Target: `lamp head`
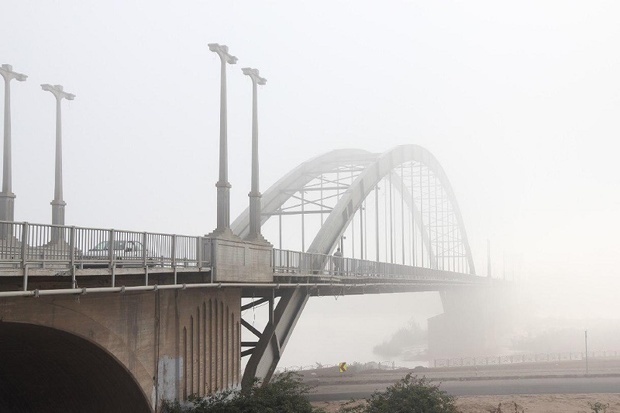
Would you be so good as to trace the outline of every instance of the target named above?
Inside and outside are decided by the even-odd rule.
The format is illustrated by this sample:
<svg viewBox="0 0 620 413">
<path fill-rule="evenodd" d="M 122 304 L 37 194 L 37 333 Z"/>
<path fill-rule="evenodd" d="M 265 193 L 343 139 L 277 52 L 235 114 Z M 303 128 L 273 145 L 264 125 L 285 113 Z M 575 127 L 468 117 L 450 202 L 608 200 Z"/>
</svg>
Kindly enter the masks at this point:
<svg viewBox="0 0 620 413">
<path fill-rule="evenodd" d="M 12 79 L 16 79 L 19 81 L 24 81 L 26 80 L 28 76 L 20 73 L 14 72 L 13 69 L 12 65 L 6 64 L 2 64 L 0 67 L 0 73 L 8 82 Z"/>
<path fill-rule="evenodd" d="M 250 76 L 252 80 L 258 84 L 259 85 L 265 85 L 266 83 L 266 79 L 261 77 L 260 78 L 259 72 L 257 69 L 251 68 L 242 68 L 243 75 L 244 74 Z"/>
<path fill-rule="evenodd" d="M 234 64 L 238 61 L 236 57 L 229 54 L 229 50 L 227 46 L 225 45 L 221 45 L 217 43 L 210 43 L 209 45 L 208 43 L 209 50 L 217 53 L 223 61 L 230 64 Z"/>
<path fill-rule="evenodd" d="M 62 85 L 58 85 L 42 84 L 41 86 L 44 91 L 48 91 L 52 93 L 57 99 L 61 99 L 64 98 L 68 100 L 73 100 L 75 99 L 75 95 L 70 93 L 64 92 L 64 89 Z"/>
</svg>

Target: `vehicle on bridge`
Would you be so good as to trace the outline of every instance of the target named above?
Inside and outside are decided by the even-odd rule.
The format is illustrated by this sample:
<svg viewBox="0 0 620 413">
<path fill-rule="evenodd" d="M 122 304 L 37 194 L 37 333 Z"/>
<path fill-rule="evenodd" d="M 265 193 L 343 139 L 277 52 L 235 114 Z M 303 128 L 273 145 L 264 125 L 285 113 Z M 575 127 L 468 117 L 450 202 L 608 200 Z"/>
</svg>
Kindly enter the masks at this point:
<svg viewBox="0 0 620 413">
<path fill-rule="evenodd" d="M 138 241 L 128 240 L 115 240 L 111 243 L 108 241 L 102 241 L 86 252 L 80 258 L 84 267 L 95 268 L 109 265 L 110 260 L 118 262 L 117 266 L 143 266 L 146 262 L 146 266 L 153 267 L 159 262 L 154 253 L 147 248 L 144 244 Z"/>
</svg>

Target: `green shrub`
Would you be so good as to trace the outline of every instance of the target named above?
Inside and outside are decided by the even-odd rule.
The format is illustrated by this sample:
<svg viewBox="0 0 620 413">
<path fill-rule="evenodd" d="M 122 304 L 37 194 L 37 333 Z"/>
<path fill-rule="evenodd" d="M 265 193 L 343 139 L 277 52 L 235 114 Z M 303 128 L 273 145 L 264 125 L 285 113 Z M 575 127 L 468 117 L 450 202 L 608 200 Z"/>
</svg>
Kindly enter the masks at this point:
<svg viewBox="0 0 620 413">
<path fill-rule="evenodd" d="M 232 391 L 226 391 L 204 398 L 190 396 L 188 406 L 183 406 L 178 402 L 165 402 L 162 411 L 166 413 L 320 413 L 324 410 L 313 408 L 307 398 L 310 387 L 303 383 L 298 373 L 288 372 L 277 376 L 269 383 L 262 387 L 257 380 L 248 392 Z"/>
<path fill-rule="evenodd" d="M 455 403 L 455 398 L 444 391 L 440 390 L 438 385 L 431 384 L 430 380 L 407 374 L 405 377 L 395 384 L 389 387 L 384 392 L 375 392 L 371 396 L 364 404 L 355 406 L 350 403 L 343 405 L 338 413 L 445 413 L 458 413 Z"/>
<path fill-rule="evenodd" d="M 609 404 L 604 404 L 600 402 L 595 402 L 597 403 L 588 403 L 592 411 L 596 413 L 604 413 L 606 412 L 608 407 L 609 407 Z"/>
</svg>

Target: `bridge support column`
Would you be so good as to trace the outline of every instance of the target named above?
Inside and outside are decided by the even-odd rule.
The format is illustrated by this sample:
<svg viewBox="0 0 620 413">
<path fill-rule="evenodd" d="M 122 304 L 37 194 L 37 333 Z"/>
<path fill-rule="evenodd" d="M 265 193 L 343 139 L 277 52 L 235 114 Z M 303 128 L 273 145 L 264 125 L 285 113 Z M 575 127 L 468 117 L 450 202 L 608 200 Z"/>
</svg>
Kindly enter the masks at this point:
<svg viewBox="0 0 620 413">
<path fill-rule="evenodd" d="M 496 286 L 476 286 L 469 289 L 444 291 L 440 293 L 445 312 L 428 320 L 429 359 L 456 357 L 479 356 L 497 354 L 503 337 L 510 330 L 512 301 L 509 289 Z"/>
</svg>

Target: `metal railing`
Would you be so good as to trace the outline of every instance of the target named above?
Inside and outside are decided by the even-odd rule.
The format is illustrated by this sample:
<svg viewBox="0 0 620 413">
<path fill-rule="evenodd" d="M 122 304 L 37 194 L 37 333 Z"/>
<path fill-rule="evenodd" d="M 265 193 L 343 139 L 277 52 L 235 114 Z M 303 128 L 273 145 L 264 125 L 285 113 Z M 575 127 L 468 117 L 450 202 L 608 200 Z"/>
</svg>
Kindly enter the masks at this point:
<svg viewBox="0 0 620 413">
<path fill-rule="evenodd" d="M 0 270 L 22 268 L 49 268 L 53 269 L 72 268 L 127 267 L 208 267 L 211 254 L 210 238 L 166 234 L 104 229 L 7 222 L 0 222 L 0 266 Z"/>
<path fill-rule="evenodd" d="M 434 359 L 433 364 L 434 367 L 455 367 L 478 366 L 497 365 L 516 364 L 567 361 L 576 361 L 585 360 L 585 352 L 564 352 L 562 353 L 531 353 L 496 356 L 460 357 L 439 359 Z M 619 351 L 596 351 L 594 352 L 588 352 L 588 358 L 593 359 L 607 359 L 611 358 L 616 359 L 619 355 Z"/>
<path fill-rule="evenodd" d="M 287 250 L 273 249 L 274 274 L 350 278 L 381 278 L 411 280 L 438 280 L 454 282 L 468 282 L 480 278 L 472 275 L 412 266 L 365 260 Z"/>
<path fill-rule="evenodd" d="M 73 269 L 134 267 L 199 268 L 210 267 L 214 245 L 211 238 L 109 229 L 90 228 L 0 221 L 0 271 L 37 268 L 59 270 Z M 423 280 L 453 282 L 470 282 L 478 278 L 471 275 L 404 265 L 285 250 L 273 249 L 273 270 L 275 275 L 341 278 Z"/>
</svg>

